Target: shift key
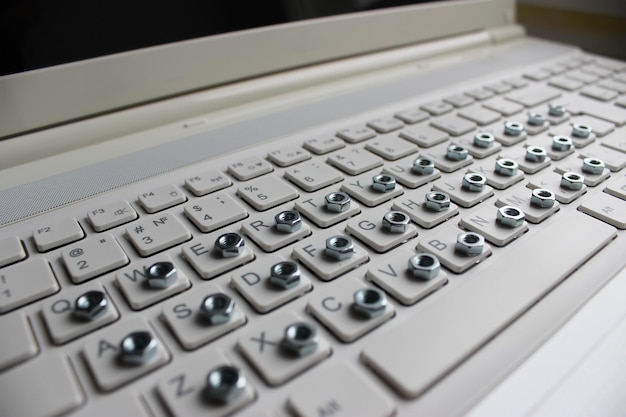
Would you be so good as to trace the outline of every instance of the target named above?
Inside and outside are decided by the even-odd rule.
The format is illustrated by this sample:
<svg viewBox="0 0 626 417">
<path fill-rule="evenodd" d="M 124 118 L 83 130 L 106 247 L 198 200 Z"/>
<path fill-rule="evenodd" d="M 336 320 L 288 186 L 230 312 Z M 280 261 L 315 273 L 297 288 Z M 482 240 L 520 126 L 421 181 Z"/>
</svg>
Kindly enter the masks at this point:
<svg viewBox="0 0 626 417">
<path fill-rule="evenodd" d="M 506 257 L 506 262 L 497 262 L 475 275 L 464 285 L 451 290 L 436 302 L 428 305 L 406 321 L 380 337 L 363 351 L 362 359 L 404 396 L 410 398 L 418 397 L 432 384 L 449 372 L 504 328 L 616 236 L 616 229 L 579 212 L 573 212 L 558 219 L 540 233 L 521 238 L 520 245 L 513 248 L 518 255 L 503 253 L 498 256 Z M 574 224 L 578 239 L 569 239 Z"/>
</svg>

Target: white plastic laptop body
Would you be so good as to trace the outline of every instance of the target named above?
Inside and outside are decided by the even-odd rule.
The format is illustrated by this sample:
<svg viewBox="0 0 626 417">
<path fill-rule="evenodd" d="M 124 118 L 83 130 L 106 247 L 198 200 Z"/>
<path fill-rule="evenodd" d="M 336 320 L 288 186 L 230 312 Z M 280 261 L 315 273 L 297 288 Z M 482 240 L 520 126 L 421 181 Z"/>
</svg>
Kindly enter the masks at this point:
<svg viewBox="0 0 626 417">
<path fill-rule="evenodd" d="M 364 1 L 361 11 L 237 31 L 109 55 L 0 77 L 0 416 L 161 416 L 224 415 L 287 416 L 620 415 L 624 409 L 624 306 L 614 294 L 623 294 L 626 215 L 626 126 L 626 63 L 582 52 L 579 48 L 528 37 L 516 21 L 513 0 L 452 0 L 368 10 Z M 292 16 L 304 9 L 285 3 Z"/>
</svg>

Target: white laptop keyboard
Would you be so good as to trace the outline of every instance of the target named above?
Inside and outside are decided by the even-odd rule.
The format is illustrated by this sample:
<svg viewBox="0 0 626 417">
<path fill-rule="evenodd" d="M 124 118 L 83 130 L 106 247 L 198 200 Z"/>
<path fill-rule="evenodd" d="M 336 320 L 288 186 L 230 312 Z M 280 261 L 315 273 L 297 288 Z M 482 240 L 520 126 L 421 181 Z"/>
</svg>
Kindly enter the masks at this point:
<svg viewBox="0 0 626 417">
<path fill-rule="evenodd" d="M 223 415 L 239 412 L 250 415 L 349 416 L 391 416 L 401 398 L 415 399 L 571 273 L 626 229 L 626 64 L 579 55 L 431 101 L 394 109 L 315 135 L 297 134 L 138 183 L 2 228 L 0 238 L 0 415 L 56 416 L 65 414 L 154 416 Z"/>
</svg>

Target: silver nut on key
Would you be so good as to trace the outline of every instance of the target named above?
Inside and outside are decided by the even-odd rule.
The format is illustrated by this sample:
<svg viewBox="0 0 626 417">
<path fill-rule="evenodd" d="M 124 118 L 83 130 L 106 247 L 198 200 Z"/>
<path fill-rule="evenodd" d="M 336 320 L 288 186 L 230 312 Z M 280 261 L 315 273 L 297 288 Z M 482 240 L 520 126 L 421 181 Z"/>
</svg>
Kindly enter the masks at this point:
<svg viewBox="0 0 626 417">
<path fill-rule="evenodd" d="M 226 258 L 239 256 L 243 252 L 245 248 L 245 243 L 243 237 L 237 233 L 227 233 L 218 237 L 215 242 L 215 249 L 217 253 Z"/>
<path fill-rule="evenodd" d="M 411 257 L 408 262 L 408 268 L 413 277 L 425 280 L 431 280 L 438 276 L 440 269 L 440 263 L 437 257 L 433 255 L 425 253 L 420 253 Z"/>
<path fill-rule="evenodd" d="M 292 288 L 298 285 L 300 281 L 300 268 L 297 263 L 290 261 L 282 261 L 273 265 L 270 270 L 270 283 L 277 287 L 277 288 L 286 289 Z"/>
<path fill-rule="evenodd" d="M 75 301 L 75 308 L 73 314 L 75 317 L 81 320 L 88 321 L 94 320 L 106 312 L 108 305 L 108 301 L 104 292 L 93 290 L 80 295 Z"/>
<path fill-rule="evenodd" d="M 573 144 L 572 139 L 566 136 L 562 136 L 558 135 L 559 136 L 554 136 L 552 142 L 552 149 L 559 151 L 566 151 L 572 148 Z"/>
<path fill-rule="evenodd" d="M 584 176 L 575 173 L 569 172 L 563 174 L 561 180 L 560 185 L 564 188 L 570 190 L 579 190 L 583 188 L 584 182 Z"/>
<path fill-rule="evenodd" d="M 211 370 L 208 374 L 206 380 L 205 395 L 211 400 L 221 404 L 227 404 L 239 398 L 244 392 L 247 386 L 247 381 L 242 372 L 237 367 L 229 365 L 222 365 Z"/>
<path fill-rule="evenodd" d="M 472 232 L 466 232 L 460 233 L 457 237 L 456 247 L 457 252 L 467 256 L 476 256 L 481 254 L 483 250 L 484 244 L 484 237 L 478 233 Z"/>
<path fill-rule="evenodd" d="M 534 162 L 542 162 L 546 160 L 547 154 L 546 150 L 540 147 L 535 146 L 531 146 L 526 149 L 526 153 L 525 158 L 527 161 Z"/>
<path fill-rule="evenodd" d="M 469 153 L 467 149 L 461 146 L 457 145 L 451 145 L 447 148 L 446 157 L 451 160 L 458 161 L 467 159 Z"/>
<path fill-rule="evenodd" d="M 563 105 L 559 105 L 549 104 L 549 115 L 557 117 L 560 117 L 564 115 L 566 111 L 566 109 Z"/>
<path fill-rule="evenodd" d="M 149 267 L 147 271 L 147 282 L 150 287 L 156 289 L 164 289 L 169 287 L 175 283 L 178 277 L 177 271 L 173 263 L 168 261 L 164 261 L 160 262 L 157 262 Z"/>
<path fill-rule="evenodd" d="M 347 211 L 351 205 L 351 201 L 350 197 L 347 193 L 343 192 L 331 192 L 325 196 L 325 205 L 327 210 L 333 212 L 339 213 Z"/>
<path fill-rule="evenodd" d="M 229 295 L 222 293 L 213 293 L 205 297 L 202 302 L 199 309 L 200 315 L 208 321 L 212 325 L 216 325 L 228 322 L 234 313 L 235 309 L 235 302 Z"/>
<path fill-rule="evenodd" d="M 326 255 L 336 260 L 341 261 L 348 259 L 353 256 L 355 252 L 354 245 L 351 239 L 346 236 L 338 235 L 328 238 L 326 241 L 326 247 L 325 251 Z"/>
<path fill-rule="evenodd" d="M 591 126 L 584 124 L 578 123 L 574 123 L 572 127 L 572 135 L 576 137 L 582 138 L 586 138 L 590 136 L 592 130 Z"/>
<path fill-rule="evenodd" d="M 539 113 L 532 112 L 528 113 L 528 124 L 534 126 L 543 126 L 546 122 L 546 121 L 545 117 L 541 114 Z"/>
<path fill-rule="evenodd" d="M 531 204 L 538 207 L 543 208 L 548 208 L 554 206 L 556 199 L 554 193 L 549 190 L 545 189 L 533 189 L 531 197 Z"/>
<path fill-rule="evenodd" d="M 353 295 L 353 299 L 352 310 L 359 315 L 366 318 L 374 318 L 383 314 L 387 306 L 387 300 L 384 292 L 383 291 L 373 287 L 363 288 L 356 291 Z"/>
<path fill-rule="evenodd" d="M 513 121 L 508 121 L 506 122 L 505 123 L 504 132 L 506 135 L 513 136 L 519 136 L 523 133 L 524 129 L 524 125 L 522 123 Z"/>
<path fill-rule="evenodd" d="M 156 339 L 148 331 L 135 331 L 124 337 L 120 344 L 120 357 L 122 362 L 129 365 L 141 365 L 146 363 L 152 359 L 158 350 L 158 345 Z"/>
<path fill-rule="evenodd" d="M 493 145 L 495 141 L 495 137 L 491 134 L 486 132 L 480 132 L 476 133 L 473 139 L 473 144 L 478 147 L 483 148 L 488 148 Z"/>
<path fill-rule="evenodd" d="M 425 205 L 427 209 L 438 212 L 445 211 L 449 209 L 451 204 L 449 195 L 443 192 L 437 191 L 434 191 L 426 193 L 425 198 Z"/>
<path fill-rule="evenodd" d="M 396 181 L 394 177 L 390 175 L 384 174 L 380 174 L 372 177 L 372 189 L 382 193 L 389 192 L 393 191 L 396 187 Z"/>
<path fill-rule="evenodd" d="M 410 222 L 410 218 L 405 213 L 398 211 L 390 211 L 383 216 L 382 223 L 383 228 L 387 230 L 391 233 L 404 233 L 407 229 Z"/>
<path fill-rule="evenodd" d="M 591 158 L 586 158 L 583 160 L 582 171 L 594 175 L 598 175 L 603 173 L 605 168 L 605 163 L 599 159 Z"/>
<path fill-rule="evenodd" d="M 486 177 L 480 174 L 474 173 L 468 173 L 463 177 L 462 182 L 462 188 L 466 189 L 466 190 L 474 192 L 478 192 L 482 191 L 486 182 Z"/>
<path fill-rule="evenodd" d="M 522 210 L 512 206 L 504 206 L 497 209 L 497 221 L 503 226 L 510 228 L 514 228 L 519 227 L 523 225 L 525 220 L 525 215 Z"/>
<path fill-rule="evenodd" d="M 513 176 L 517 174 L 519 168 L 517 162 L 511 159 L 501 158 L 496 161 L 495 168 L 495 173 L 505 176 Z"/>
<path fill-rule="evenodd" d="M 294 210 L 287 210 L 279 213 L 275 216 L 276 228 L 279 232 L 286 233 L 292 233 L 300 230 L 302 226 L 302 222 L 300 214 Z"/>
<path fill-rule="evenodd" d="M 429 175 L 433 173 L 435 166 L 434 162 L 430 159 L 426 158 L 418 158 L 413 161 L 412 171 L 419 175 Z"/>
<path fill-rule="evenodd" d="M 291 354 L 300 357 L 306 356 L 313 353 L 318 348 L 319 339 L 316 328 L 312 325 L 306 322 L 296 322 L 286 327 L 281 344 L 282 348 Z"/>
</svg>

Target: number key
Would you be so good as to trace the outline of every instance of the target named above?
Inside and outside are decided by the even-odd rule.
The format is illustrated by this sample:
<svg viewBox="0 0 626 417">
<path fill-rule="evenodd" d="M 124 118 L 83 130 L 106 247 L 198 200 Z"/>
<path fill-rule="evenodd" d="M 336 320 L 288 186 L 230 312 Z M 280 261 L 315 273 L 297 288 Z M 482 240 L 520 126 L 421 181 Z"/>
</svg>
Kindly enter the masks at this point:
<svg viewBox="0 0 626 417">
<path fill-rule="evenodd" d="M 86 240 L 82 242 L 69 247 L 62 251 L 61 255 L 73 282 L 78 284 L 96 276 L 106 273 L 127 264 L 129 261 L 126 255 L 113 236 L 108 234 L 104 234 Z"/>
</svg>

